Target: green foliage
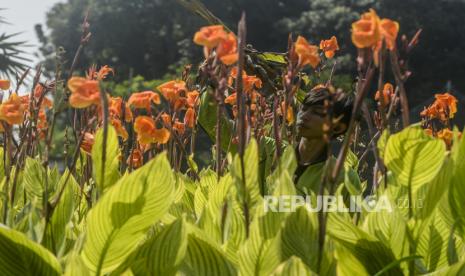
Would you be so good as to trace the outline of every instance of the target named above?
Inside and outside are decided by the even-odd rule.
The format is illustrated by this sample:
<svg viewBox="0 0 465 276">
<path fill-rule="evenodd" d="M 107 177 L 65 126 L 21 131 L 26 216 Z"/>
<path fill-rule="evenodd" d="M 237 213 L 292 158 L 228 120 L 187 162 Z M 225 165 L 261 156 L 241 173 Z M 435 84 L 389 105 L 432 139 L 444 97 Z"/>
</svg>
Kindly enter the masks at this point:
<svg viewBox="0 0 465 276">
<path fill-rule="evenodd" d="M 453 147 L 447 152 L 442 141 L 424 135 L 422 129 L 412 126 L 396 134 L 386 136 L 384 160 L 387 167 L 387 187 L 378 187 L 373 196 L 386 196 L 391 208 L 373 212 L 363 209 L 356 213 L 327 213 L 325 249 L 320 251 L 320 215 L 302 206 L 289 212 L 274 212 L 266 207 L 267 195 L 282 196 L 307 194 L 314 200 L 326 169 L 324 163 L 310 166 L 295 186 L 292 178 L 297 166 L 293 147 L 286 147 L 280 160 L 260 185 L 260 148 L 255 140 L 250 141 L 243 158 L 243 167 L 239 155 L 231 156 L 230 168 L 219 178 L 210 168 L 198 172 L 199 179 L 195 181 L 184 175 L 172 171 L 165 154 L 161 154 L 139 169 L 125 174 L 102 190 L 98 197 L 82 197 L 81 186 L 67 170 L 60 178 L 53 170 L 45 170 L 35 159 L 28 159 L 20 181 L 25 188 L 25 200 L 18 201 L 12 213 L 24 218 L 17 223 L 11 220 L 0 226 L 0 268 L 5 275 L 55 274 L 78 275 L 128 274 L 141 275 L 303 275 L 405 275 L 413 274 L 457 275 L 463 272 L 465 257 L 462 181 L 464 168 L 465 139 L 456 137 Z M 336 184 L 336 196 L 360 195 L 367 192 L 357 173 L 359 161 L 356 155 L 350 152 Z M 46 223 L 39 215 L 45 200 L 59 202 Z M 404 206 L 400 200 L 410 195 L 423 205 Z M 111 150 L 111 140 L 116 139 L 110 127 L 108 158 L 118 153 Z M 50 184 L 47 194 L 43 185 L 32 184 L 45 181 Z M 105 170 L 110 170 L 113 163 L 107 162 Z M 57 196 L 62 189 L 63 193 L 58 201 Z M 371 204 L 363 201 L 361 207 Z M 327 194 L 329 190 L 324 188 L 322 193 Z M 332 167 L 332 158 L 327 164 Z"/>
</svg>

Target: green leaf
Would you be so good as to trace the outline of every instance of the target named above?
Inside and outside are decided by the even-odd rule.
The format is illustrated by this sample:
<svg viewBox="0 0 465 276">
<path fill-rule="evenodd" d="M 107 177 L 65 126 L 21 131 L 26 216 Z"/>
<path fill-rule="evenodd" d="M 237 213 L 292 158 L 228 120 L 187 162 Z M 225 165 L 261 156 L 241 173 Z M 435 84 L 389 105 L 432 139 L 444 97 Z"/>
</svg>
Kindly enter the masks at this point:
<svg viewBox="0 0 465 276">
<path fill-rule="evenodd" d="M 281 275 L 286 276 L 312 276 L 317 275 L 317 274 L 310 270 L 308 266 L 304 264 L 304 262 L 299 258 L 295 256 L 291 256 L 287 261 L 283 263 L 276 269 L 272 275 L 275 276 Z"/>
<path fill-rule="evenodd" d="M 422 186 L 430 182 L 436 176 L 443 164 L 445 156 L 445 145 L 442 140 L 433 138 L 424 133 L 424 130 L 418 127 L 409 127 L 398 133 L 390 136 L 386 146 L 384 161 L 387 167 L 397 177 L 397 182 L 404 186 L 411 187 L 413 193 Z"/>
<path fill-rule="evenodd" d="M 237 272 L 233 264 L 229 261 L 221 250 L 216 246 L 195 234 L 189 234 L 188 239 L 188 243 L 185 261 L 185 265 L 183 268 L 188 275 L 237 275 Z"/>
<path fill-rule="evenodd" d="M 160 232 L 145 242 L 135 253 L 133 259 L 137 261 L 131 266 L 133 271 L 137 274 L 156 275 L 175 275 L 179 266 L 182 262 L 186 253 L 187 245 L 187 233 L 186 224 L 183 219 L 178 219 Z"/>
<path fill-rule="evenodd" d="M 298 256 L 311 270 L 316 271 L 318 270 L 318 253 L 319 249 L 318 240 L 318 223 L 316 213 L 309 213 L 305 207 L 300 207 L 295 212 L 290 214 L 287 218 L 284 226 L 281 232 L 281 250 L 284 258 L 286 259 L 292 256 Z"/>
<path fill-rule="evenodd" d="M 339 214 L 333 213 L 328 213 L 328 222 L 327 226 L 328 232 L 332 239 L 345 248 L 354 257 L 349 259 L 356 259 L 355 266 L 358 263 L 363 264 L 365 271 L 371 275 L 378 272 L 396 260 L 396 259 L 391 249 L 372 235 L 358 228 L 345 218 Z M 402 275 L 402 271 L 398 265 L 387 272 L 387 275 Z"/>
<path fill-rule="evenodd" d="M 47 197 L 50 197 L 54 190 L 54 185 L 57 183 L 52 183 L 52 178 L 48 176 L 47 172 L 38 159 L 33 159 L 28 157 L 26 160 L 23 177 L 24 185 L 27 195 L 32 198 L 42 199 L 46 190 L 47 190 Z"/>
<path fill-rule="evenodd" d="M 108 128 L 108 133 L 106 145 L 105 172 L 102 176 L 102 166 L 103 141 L 103 128 L 98 130 L 95 136 L 95 142 L 92 148 L 92 154 L 93 170 L 95 173 L 95 178 L 98 189 L 101 194 L 102 194 L 110 187 L 115 184 L 120 177 L 119 168 L 119 159 L 120 153 L 117 134 L 113 126 L 109 125 Z"/>
<path fill-rule="evenodd" d="M 66 237 L 66 229 L 68 226 L 73 214 L 75 202 L 74 194 L 78 192 L 78 184 L 72 175 L 70 175 L 63 194 L 54 211 L 45 231 L 45 235 L 42 243 L 46 248 L 55 253 L 55 255 L 61 256 L 64 248 Z M 70 171 L 65 171 L 58 185 L 59 189 L 64 185 Z"/>
<path fill-rule="evenodd" d="M 242 173 L 242 166 L 239 154 L 236 154 L 233 163 L 231 167 L 231 174 L 235 181 L 238 194 L 241 203 L 245 202 L 249 205 L 249 209 L 252 209 L 257 203 L 261 201 L 262 197 L 261 198 L 258 177 L 258 163 L 259 159 L 258 154 L 258 150 L 256 140 L 252 139 L 246 149 L 243 157 L 244 163 L 244 173 Z"/>
<path fill-rule="evenodd" d="M 137 245 L 144 237 L 150 226 L 165 215 L 174 199 L 175 192 L 173 175 L 165 154 L 160 154 L 156 158 L 119 181 L 104 194 L 96 205 L 89 213 L 87 217 L 88 223 L 86 229 L 87 238 L 81 255 L 83 260 L 90 269 L 98 274 L 103 274 L 111 271 L 121 264 L 127 256 L 136 249 Z"/>
<path fill-rule="evenodd" d="M 201 96 L 201 101 L 199 111 L 198 122 L 208 135 L 213 143 L 216 141 L 216 117 L 217 104 L 213 96 L 209 91 L 205 91 Z M 236 151 L 236 145 L 231 143 L 233 130 L 233 123 L 226 116 L 222 116 L 220 122 L 221 120 L 220 128 L 221 126 L 221 149 L 225 152 L 230 152 L 234 154 Z"/>
<path fill-rule="evenodd" d="M 449 198 L 450 206 L 450 210 L 454 218 L 457 222 L 457 228 L 461 235 L 465 238 L 465 209 L 463 205 L 465 201 L 465 187 L 464 183 L 465 175 L 465 138 L 463 137 L 459 140 L 455 140 L 454 145 L 451 152 L 452 159 L 454 162 L 450 186 Z"/>
<path fill-rule="evenodd" d="M 1 274 L 6 276 L 29 275 L 61 275 L 61 268 L 56 258 L 47 250 L 38 244 L 31 241 L 23 234 L 14 230 L 9 229 L 2 225 L 0 225 L 0 268 Z"/>
</svg>

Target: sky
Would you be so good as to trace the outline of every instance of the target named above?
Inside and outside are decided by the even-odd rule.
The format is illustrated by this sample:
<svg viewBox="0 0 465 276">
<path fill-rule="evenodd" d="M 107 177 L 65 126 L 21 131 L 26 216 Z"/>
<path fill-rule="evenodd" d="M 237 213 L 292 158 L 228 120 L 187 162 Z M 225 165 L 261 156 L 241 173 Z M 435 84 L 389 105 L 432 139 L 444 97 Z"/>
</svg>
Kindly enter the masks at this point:
<svg viewBox="0 0 465 276">
<path fill-rule="evenodd" d="M 39 43 L 35 34 L 34 27 L 35 24 L 40 23 L 45 24 L 45 16 L 47 11 L 56 3 L 65 1 L 63 0 L 0 0 L 0 9 L 6 9 L 1 11 L 0 12 L 0 16 L 4 17 L 11 25 L 0 24 L 0 33 L 13 33 L 22 32 L 15 40 L 27 41 L 31 46 L 37 46 Z M 32 47 L 25 49 L 31 51 L 31 59 L 35 60 L 32 54 L 32 52 L 36 51 L 37 47 Z"/>
</svg>

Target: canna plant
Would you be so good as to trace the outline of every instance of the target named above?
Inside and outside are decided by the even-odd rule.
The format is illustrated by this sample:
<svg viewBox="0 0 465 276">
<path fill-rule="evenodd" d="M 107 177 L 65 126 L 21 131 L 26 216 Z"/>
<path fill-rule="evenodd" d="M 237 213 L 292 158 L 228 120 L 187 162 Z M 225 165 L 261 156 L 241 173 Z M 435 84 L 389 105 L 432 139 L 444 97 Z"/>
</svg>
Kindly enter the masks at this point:
<svg viewBox="0 0 465 276">
<path fill-rule="evenodd" d="M 194 43 L 204 47 L 205 58 L 194 79 L 191 66 L 186 66 L 181 78 L 166 82 L 149 91 L 133 91 L 128 99 L 112 96 L 105 86 L 105 79 L 115 73 L 109 66 L 91 66 L 84 78 L 74 74 L 75 61 L 64 79 L 59 71 L 54 82 L 42 82 L 40 69 L 34 78 L 33 89 L 28 95 L 20 96 L 21 81 L 12 89 L 9 80 L 0 80 L 0 87 L 5 99 L 0 106 L 0 116 L 3 145 L 0 149 L 0 180 L 2 220 L 0 227 L 0 270 L 3 275 L 375 275 L 460 275 L 465 273 L 465 189 L 465 140 L 451 122 L 457 110 L 457 100 L 450 93 L 438 94 L 434 103 L 423 111 L 421 123 L 409 124 L 408 106 L 404 84 L 409 74 L 404 59 L 417 43 L 419 33 L 411 40 L 403 39 L 403 47 L 397 47 L 398 23 L 389 19 L 380 19 L 373 9 L 352 25 L 352 40 L 359 51 L 357 80 L 353 94 L 333 86 L 336 53 L 340 50 L 335 36 L 316 46 L 303 37 L 289 38 L 287 53 L 260 52 L 246 45 L 245 15 L 240 21 L 237 35 L 222 25 L 203 27 L 194 36 Z M 74 147 L 66 157 L 63 170 L 49 164 L 49 154 L 53 145 L 56 121 L 60 114 L 70 117 Z M 197 135 L 202 128 L 214 143 L 211 167 L 199 168 L 195 161 Z M 90 39 L 89 26 L 85 19 L 81 43 L 76 54 L 75 62 Z M 341 201 L 318 208 L 322 196 L 334 196 Z M 360 136 L 362 116 L 371 139 L 364 142 Z M 375 73 L 378 73 L 378 89 L 372 97 L 368 96 Z M 391 65 L 395 85 L 385 81 L 387 64 Z M 317 205 L 294 201 L 292 205 L 283 200 L 305 198 Z M 343 135 L 343 141 L 333 157 L 333 147 Z M 396 114 L 402 118 L 403 129 L 396 124 Z M 369 200 L 353 201 L 356 196 L 369 196 Z M 365 173 L 367 165 L 374 166 L 372 175 Z M 371 152 L 374 162 L 365 161 Z M 375 110 L 369 106 L 370 99 L 376 106 Z"/>
</svg>

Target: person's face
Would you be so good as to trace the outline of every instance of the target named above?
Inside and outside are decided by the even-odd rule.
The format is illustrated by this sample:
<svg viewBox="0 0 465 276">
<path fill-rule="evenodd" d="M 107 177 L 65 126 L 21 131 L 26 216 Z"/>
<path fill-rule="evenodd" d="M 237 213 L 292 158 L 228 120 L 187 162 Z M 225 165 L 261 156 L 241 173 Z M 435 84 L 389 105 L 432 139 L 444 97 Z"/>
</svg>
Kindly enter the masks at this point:
<svg viewBox="0 0 465 276">
<path fill-rule="evenodd" d="M 316 105 L 308 107 L 305 111 L 299 112 L 296 125 L 297 127 L 297 132 L 299 136 L 305 137 L 309 139 L 322 139 L 324 134 L 323 130 L 323 126 L 325 122 L 325 111 L 323 106 Z M 339 120 L 335 120 L 332 127 L 333 127 L 332 133 L 335 135 L 339 135 L 345 132 L 347 126 Z"/>
</svg>

